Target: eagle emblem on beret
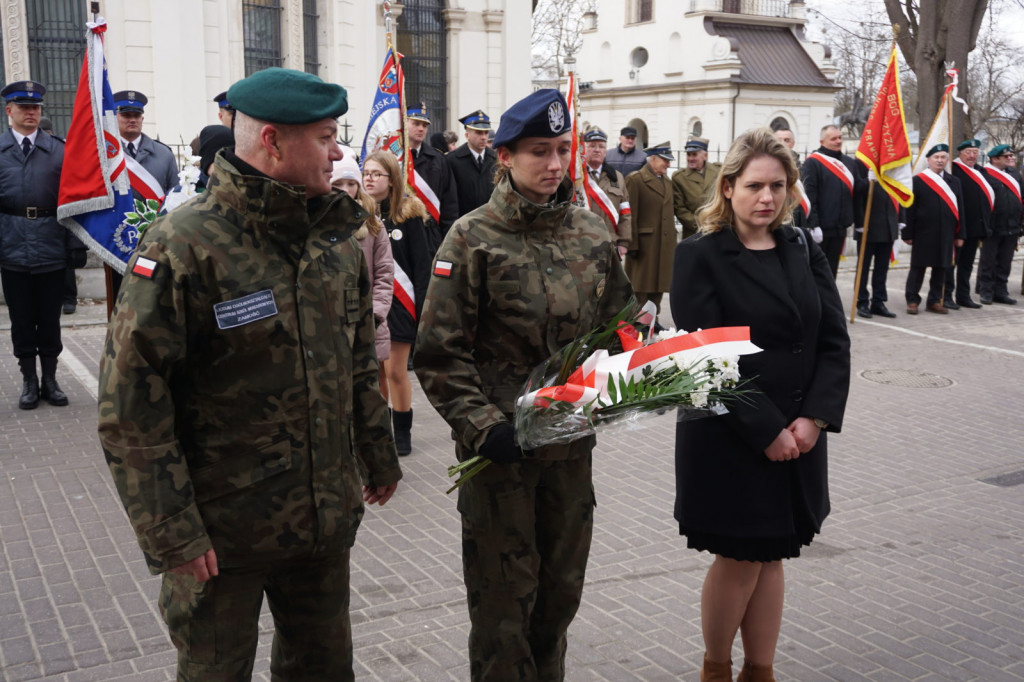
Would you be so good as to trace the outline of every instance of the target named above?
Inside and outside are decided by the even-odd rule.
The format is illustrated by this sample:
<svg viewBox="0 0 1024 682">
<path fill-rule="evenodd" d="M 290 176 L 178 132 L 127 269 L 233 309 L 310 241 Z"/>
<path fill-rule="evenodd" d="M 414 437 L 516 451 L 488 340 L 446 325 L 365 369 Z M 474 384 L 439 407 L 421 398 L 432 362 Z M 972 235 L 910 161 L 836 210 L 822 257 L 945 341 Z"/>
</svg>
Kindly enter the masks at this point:
<svg viewBox="0 0 1024 682">
<path fill-rule="evenodd" d="M 548 117 L 550 128 L 553 133 L 558 133 L 562 131 L 565 123 L 565 113 L 561 103 L 556 101 L 551 103 L 548 108 Z"/>
</svg>

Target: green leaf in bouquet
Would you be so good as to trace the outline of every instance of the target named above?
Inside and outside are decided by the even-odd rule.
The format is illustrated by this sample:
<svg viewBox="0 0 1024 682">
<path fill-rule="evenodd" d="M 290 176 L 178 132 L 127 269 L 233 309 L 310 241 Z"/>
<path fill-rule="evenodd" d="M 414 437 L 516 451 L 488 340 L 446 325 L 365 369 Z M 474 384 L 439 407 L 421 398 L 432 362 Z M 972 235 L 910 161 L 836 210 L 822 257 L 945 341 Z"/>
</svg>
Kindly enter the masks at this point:
<svg viewBox="0 0 1024 682">
<path fill-rule="evenodd" d="M 153 212 L 154 214 L 158 213 L 161 207 L 161 203 L 159 201 L 152 199 L 146 199 L 146 205 L 149 211 Z"/>
</svg>

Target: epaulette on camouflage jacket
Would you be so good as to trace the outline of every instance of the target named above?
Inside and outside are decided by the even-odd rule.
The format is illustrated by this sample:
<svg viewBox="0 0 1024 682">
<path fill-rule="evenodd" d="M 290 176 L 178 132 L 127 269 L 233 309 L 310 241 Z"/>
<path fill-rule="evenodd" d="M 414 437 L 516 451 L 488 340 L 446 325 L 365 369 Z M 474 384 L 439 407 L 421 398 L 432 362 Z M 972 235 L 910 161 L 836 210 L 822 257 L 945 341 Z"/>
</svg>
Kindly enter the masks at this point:
<svg viewBox="0 0 1024 682">
<path fill-rule="evenodd" d="M 610 320 L 632 299 L 632 291 L 603 220 L 585 209 L 569 205 L 572 184 L 564 180 L 552 205 L 540 206 L 529 201 L 513 189 L 507 177 L 498 183 L 488 203 L 456 221 L 438 251 L 419 327 L 414 366 L 427 397 L 452 428 L 461 455 L 477 453 L 491 427 L 512 419 L 515 397 L 532 370 L 577 337 Z M 559 459 L 584 455 L 593 447 L 593 437 L 565 445 L 543 447 L 531 455 L 540 459 Z"/>
<path fill-rule="evenodd" d="M 366 216 L 353 200 L 338 192 L 307 202 L 303 190 L 264 177 L 244 176 L 219 155 L 207 193 L 155 221 L 145 233 L 121 289 L 101 363 L 99 433 L 108 464 L 151 571 L 157 574 L 197 557 L 213 546 L 222 565 L 340 552 L 352 544 L 362 514 L 361 473 L 369 486 L 385 486 L 401 478 L 386 404 L 378 389 L 371 290 L 361 250 L 351 235 Z"/>
</svg>

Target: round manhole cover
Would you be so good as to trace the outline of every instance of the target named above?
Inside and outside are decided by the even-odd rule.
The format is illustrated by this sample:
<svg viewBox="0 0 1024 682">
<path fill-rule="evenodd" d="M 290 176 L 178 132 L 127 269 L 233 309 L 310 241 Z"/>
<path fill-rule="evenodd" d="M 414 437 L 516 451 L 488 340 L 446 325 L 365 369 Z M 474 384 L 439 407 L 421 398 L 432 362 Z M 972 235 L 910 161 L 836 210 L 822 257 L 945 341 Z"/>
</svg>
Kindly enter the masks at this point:
<svg viewBox="0 0 1024 682">
<path fill-rule="evenodd" d="M 875 370 L 865 370 L 860 373 L 862 377 L 873 382 L 893 386 L 917 388 L 939 388 L 951 386 L 954 382 L 948 378 L 928 373 L 911 370 L 889 369 L 879 369 Z"/>
</svg>

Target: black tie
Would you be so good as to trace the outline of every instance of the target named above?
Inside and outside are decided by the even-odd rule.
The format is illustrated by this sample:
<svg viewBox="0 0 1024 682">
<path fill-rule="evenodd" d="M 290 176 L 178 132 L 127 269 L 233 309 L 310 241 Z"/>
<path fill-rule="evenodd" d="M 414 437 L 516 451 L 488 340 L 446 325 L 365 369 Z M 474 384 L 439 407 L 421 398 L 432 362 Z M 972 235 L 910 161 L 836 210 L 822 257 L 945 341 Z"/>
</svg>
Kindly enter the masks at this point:
<svg viewBox="0 0 1024 682">
<path fill-rule="evenodd" d="M 476 156 L 476 166 L 478 171 L 482 171 L 483 162 L 483 158 L 482 156 L 478 156 L 477 158 Z"/>
<path fill-rule="evenodd" d="M 418 158 L 419 149 L 414 149 L 412 150 L 411 151 L 411 156 L 414 163 L 415 163 Z"/>
<path fill-rule="evenodd" d="M 23 153 L 26 158 L 32 149 L 32 143 L 27 137 L 23 138 L 22 147 Z"/>
<path fill-rule="evenodd" d="M 136 150 L 133 142 L 128 142 L 126 149 L 127 153 L 133 158 L 137 157 L 136 156 Z"/>
</svg>

